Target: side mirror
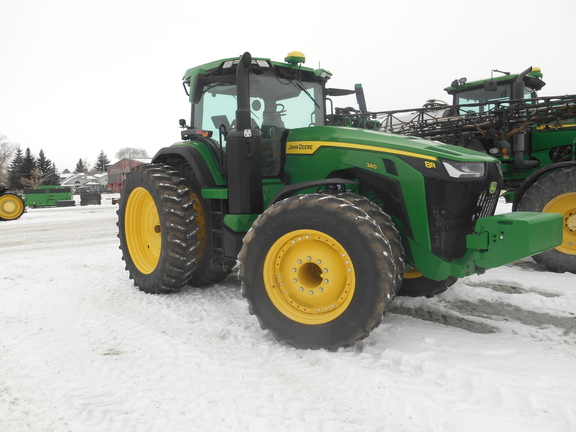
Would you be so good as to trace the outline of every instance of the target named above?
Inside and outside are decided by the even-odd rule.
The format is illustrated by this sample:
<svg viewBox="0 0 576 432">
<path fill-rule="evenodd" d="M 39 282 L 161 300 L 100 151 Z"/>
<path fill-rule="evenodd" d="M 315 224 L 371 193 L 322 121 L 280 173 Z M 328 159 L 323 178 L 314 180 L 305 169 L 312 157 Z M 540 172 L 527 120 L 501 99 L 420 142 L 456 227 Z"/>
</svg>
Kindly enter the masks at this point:
<svg viewBox="0 0 576 432">
<path fill-rule="evenodd" d="M 362 85 L 360 84 L 356 84 L 355 87 L 355 92 L 357 101 L 359 108 L 362 113 L 366 113 L 367 111 L 366 101 Z"/>
</svg>

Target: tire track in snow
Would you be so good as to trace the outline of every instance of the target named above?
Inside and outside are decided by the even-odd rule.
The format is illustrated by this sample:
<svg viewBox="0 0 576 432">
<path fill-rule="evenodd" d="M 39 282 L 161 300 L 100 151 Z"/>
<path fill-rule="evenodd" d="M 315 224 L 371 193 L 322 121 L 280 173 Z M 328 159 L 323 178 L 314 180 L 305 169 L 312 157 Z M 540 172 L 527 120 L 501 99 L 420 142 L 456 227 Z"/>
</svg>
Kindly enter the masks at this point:
<svg viewBox="0 0 576 432">
<path fill-rule="evenodd" d="M 576 346 L 576 314 L 565 307 L 566 300 L 554 292 L 554 287 L 544 283 L 547 273 L 528 261 L 519 261 L 497 271 L 502 275 L 494 280 L 484 276 L 476 276 L 462 279 L 444 293 L 430 299 L 398 297 L 393 302 L 389 312 L 462 329 L 475 333 L 485 334 L 496 333 L 508 333 L 525 336 L 544 341 L 558 342 L 572 346 Z M 528 284 L 520 285 L 516 280 L 531 280 L 524 274 L 535 271 L 537 275 L 534 285 L 540 285 L 540 288 Z M 566 278 L 575 277 L 571 274 L 561 275 Z M 506 274 L 507 269 L 511 274 Z"/>
</svg>

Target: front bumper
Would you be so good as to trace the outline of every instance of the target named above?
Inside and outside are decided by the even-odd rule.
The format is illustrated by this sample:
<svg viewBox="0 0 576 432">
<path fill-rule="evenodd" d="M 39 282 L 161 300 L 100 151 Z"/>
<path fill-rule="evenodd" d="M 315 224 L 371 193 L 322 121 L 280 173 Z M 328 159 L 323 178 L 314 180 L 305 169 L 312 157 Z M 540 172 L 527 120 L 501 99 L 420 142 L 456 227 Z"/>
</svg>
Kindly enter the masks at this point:
<svg viewBox="0 0 576 432">
<path fill-rule="evenodd" d="M 498 267 L 547 250 L 562 244 L 563 220 L 561 215 L 553 213 L 517 212 L 478 218 L 473 233 L 466 236 L 466 250 L 462 257 L 446 262 L 415 244 L 410 245 L 414 257 L 415 265 L 422 274 L 430 279 L 441 280 L 451 276 L 460 277 L 483 273 L 487 269 Z"/>
</svg>

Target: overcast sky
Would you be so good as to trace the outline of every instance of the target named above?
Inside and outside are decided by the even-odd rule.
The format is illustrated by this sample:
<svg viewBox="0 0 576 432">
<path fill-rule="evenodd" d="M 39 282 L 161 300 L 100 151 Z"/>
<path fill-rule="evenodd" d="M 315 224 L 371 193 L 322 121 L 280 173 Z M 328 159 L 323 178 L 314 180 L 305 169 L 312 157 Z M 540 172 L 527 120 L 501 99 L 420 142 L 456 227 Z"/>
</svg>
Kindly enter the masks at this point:
<svg viewBox="0 0 576 432">
<path fill-rule="evenodd" d="M 330 85 L 351 89 L 355 83 L 363 83 L 369 110 L 401 109 L 421 106 L 428 98 L 447 99 L 443 89 L 455 78 L 465 76 L 470 80 L 488 77 L 492 69 L 520 72 L 530 66 L 540 66 L 547 84 L 540 95 L 575 94 L 576 0 L 489 0 L 472 2 L 461 0 L 376 0 L 331 1 L 207 0 L 0 0 L 0 133 L 37 155 L 41 148 L 60 170 L 73 169 L 81 157 L 93 165 L 101 149 L 115 163 L 115 153 L 124 146 L 145 148 L 151 156 L 159 149 L 179 140 L 178 118 L 189 118 L 189 105 L 180 81 L 186 69 L 212 60 L 237 56 L 248 50 L 255 56 L 281 60 L 293 49 L 306 54 L 306 66 L 329 69 L 334 75 Z"/>
</svg>

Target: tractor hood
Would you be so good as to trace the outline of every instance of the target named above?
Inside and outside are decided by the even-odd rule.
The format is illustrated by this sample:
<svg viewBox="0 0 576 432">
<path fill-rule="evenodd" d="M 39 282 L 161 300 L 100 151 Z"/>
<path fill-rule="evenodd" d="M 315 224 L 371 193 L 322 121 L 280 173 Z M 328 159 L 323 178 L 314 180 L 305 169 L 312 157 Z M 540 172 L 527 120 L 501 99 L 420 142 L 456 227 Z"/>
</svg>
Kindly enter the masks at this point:
<svg viewBox="0 0 576 432">
<path fill-rule="evenodd" d="M 415 137 L 403 136 L 377 131 L 353 128 L 332 126 L 292 129 L 289 135 L 286 150 L 287 154 L 314 154 L 319 148 L 326 147 L 355 150 L 373 151 L 434 161 L 440 159 L 446 159 L 461 162 L 498 162 L 496 158 L 486 154 L 463 148 Z"/>
</svg>

